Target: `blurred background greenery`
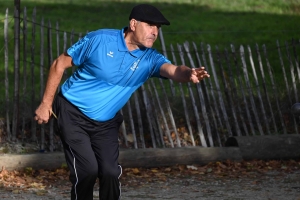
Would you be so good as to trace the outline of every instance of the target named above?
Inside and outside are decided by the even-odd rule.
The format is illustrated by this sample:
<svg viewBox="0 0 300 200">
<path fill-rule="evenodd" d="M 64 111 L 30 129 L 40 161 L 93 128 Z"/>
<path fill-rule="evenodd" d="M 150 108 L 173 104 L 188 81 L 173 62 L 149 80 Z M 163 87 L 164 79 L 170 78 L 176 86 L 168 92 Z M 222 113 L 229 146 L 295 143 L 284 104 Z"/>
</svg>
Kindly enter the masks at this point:
<svg viewBox="0 0 300 200">
<path fill-rule="evenodd" d="M 298 39 L 300 31 L 299 25 L 300 17 L 300 0 L 105 0 L 21 0 L 21 12 L 26 6 L 28 13 L 28 18 L 31 18 L 33 8 L 36 7 L 37 13 L 37 24 L 43 17 L 46 22 L 51 21 L 52 24 L 59 23 L 59 29 L 63 31 L 79 33 L 83 33 L 101 28 L 121 28 L 127 25 L 129 14 L 133 6 L 139 3 L 150 3 L 158 7 L 166 17 L 171 22 L 171 26 L 163 26 L 162 28 L 167 48 L 169 44 L 183 43 L 185 41 L 193 41 L 197 43 L 203 42 L 213 46 L 217 45 L 222 48 L 226 47 L 230 44 L 241 45 L 246 45 L 265 44 L 270 47 L 276 46 L 276 39 L 282 43 L 293 38 Z M 9 16 L 13 17 L 14 0 L 0 0 L 0 26 L 2 30 L 6 8 L 9 8 Z M 160 49 L 160 45 L 156 44 L 156 48 Z M 12 22 L 9 29 L 13 29 Z M 3 39 L 0 44 L 3 48 Z M 1 31 L 0 36 L 4 35 Z"/>
</svg>

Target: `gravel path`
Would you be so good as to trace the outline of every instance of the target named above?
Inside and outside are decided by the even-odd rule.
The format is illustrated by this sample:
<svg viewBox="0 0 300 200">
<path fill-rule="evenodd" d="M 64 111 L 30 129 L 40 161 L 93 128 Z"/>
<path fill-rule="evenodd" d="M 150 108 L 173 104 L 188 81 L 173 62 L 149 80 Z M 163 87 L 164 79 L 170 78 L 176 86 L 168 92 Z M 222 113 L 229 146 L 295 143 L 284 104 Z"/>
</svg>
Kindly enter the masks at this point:
<svg viewBox="0 0 300 200">
<path fill-rule="evenodd" d="M 122 186 L 122 200 L 146 200 L 161 199 L 166 200 L 170 199 L 175 200 L 188 200 L 192 199 L 211 200 L 300 200 L 300 171 L 296 171 L 288 173 L 284 172 L 272 171 L 271 172 L 261 173 L 253 172 L 250 177 L 249 175 L 236 178 L 228 177 L 215 177 L 207 175 L 179 175 L 176 177 L 168 177 L 164 180 L 140 179 L 126 180 L 126 185 Z M 66 200 L 70 199 L 67 189 L 69 182 L 64 183 L 60 182 L 60 185 L 55 185 L 46 190 L 30 189 L 26 190 L 26 192 L 19 190 L 11 190 L 0 185 L 0 199 L 6 200 L 10 199 L 39 200 Z M 98 199 L 98 193 L 94 192 L 94 199 Z"/>
</svg>

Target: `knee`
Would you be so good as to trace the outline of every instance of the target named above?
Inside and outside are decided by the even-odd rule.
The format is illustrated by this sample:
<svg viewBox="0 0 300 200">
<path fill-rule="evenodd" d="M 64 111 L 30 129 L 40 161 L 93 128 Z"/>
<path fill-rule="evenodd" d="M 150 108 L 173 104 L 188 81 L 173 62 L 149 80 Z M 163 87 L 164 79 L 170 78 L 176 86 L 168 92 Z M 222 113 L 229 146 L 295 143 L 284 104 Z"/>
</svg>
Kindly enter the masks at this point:
<svg viewBox="0 0 300 200">
<path fill-rule="evenodd" d="M 87 167 L 83 169 L 84 168 L 79 169 L 79 167 L 75 172 L 72 177 L 75 179 L 78 179 L 79 182 L 83 181 L 87 181 L 91 180 L 89 181 L 95 180 L 98 176 L 98 170 L 97 166 L 94 167 L 92 166 L 88 167 L 87 169 Z"/>
<path fill-rule="evenodd" d="M 85 171 L 86 177 L 97 178 L 98 174 L 98 169 L 95 165 L 95 167 L 86 168 Z"/>
<path fill-rule="evenodd" d="M 99 174 L 103 177 L 110 178 L 108 177 L 115 178 L 119 178 L 119 177 L 121 174 L 121 167 L 119 166 L 114 166 L 104 165 L 101 170 L 101 174 Z"/>
</svg>

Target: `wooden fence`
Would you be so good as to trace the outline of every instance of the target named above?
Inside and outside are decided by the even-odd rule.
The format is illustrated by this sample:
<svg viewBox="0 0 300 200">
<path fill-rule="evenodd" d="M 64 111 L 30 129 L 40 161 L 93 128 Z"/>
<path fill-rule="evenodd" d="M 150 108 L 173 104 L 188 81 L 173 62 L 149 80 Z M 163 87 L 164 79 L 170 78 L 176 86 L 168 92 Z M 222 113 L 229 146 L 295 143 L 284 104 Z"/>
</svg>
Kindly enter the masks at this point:
<svg viewBox="0 0 300 200">
<path fill-rule="evenodd" d="M 150 79 L 136 91 L 121 111 L 124 116 L 124 122 L 120 129 L 120 148 L 160 148 L 192 146 L 213 147 L 223 147 L 227 138 L 233 136 L 271 135 L 299 133 L 299 119 L 293 116 L 290 111 L 290 107 L 298 101 L 298 87 L 300 76 L 300 72 L 298 56 L 299 46 L 299 40 L 292 40 L 283 44 L 276 41 L 273 48 L 269 49 L 264 45 L 257 45 L 253 47 L 246 45 L 235 46 L 231 45 L 223 50 L 203 43 L 186 42 L 182 44 L 173 44 L 166 48 L 162 30 L 160 30 L 161 52 L 176 65 L 184 64 L 192 67 L 205 66 L 212 77 L 198 84 L 184 83 L 176 83 L 171 80 Z M 5 99 L 2 104 L 1 112 L 2 126 L 1 135 L 2 143 L 8 142 L 33 143 L 37 144 L 41 151 L 59 151 L 61 147 L 60 141 L 56 134 L 54 119 L 45 125 L 38 125 L 33 119 L 33 115 L 42 97 L 49 68 L 53 60 L 81 37 L 82 33 L 60 31 L 58 22 L 54 27 L 50 21 L 45 23 L 42 18 L 41 22 L 36 22 L 36 10 L 33 11 L 31 19 L 27 15 L 26 8 L 24 8 L 23 17 L 19 16 L 21 23 L 20 37 L 15 36 L 14 41 L 22 45 L 11 45 L 8 28 L 10 22 L 7 8 L 4 26 L 4 64 L 5 74 L 4 87 Z M 64 72 L 64 81 L 76 68 Z M 11 72 L 14 65 L 13 75 Z"/>
</svg>

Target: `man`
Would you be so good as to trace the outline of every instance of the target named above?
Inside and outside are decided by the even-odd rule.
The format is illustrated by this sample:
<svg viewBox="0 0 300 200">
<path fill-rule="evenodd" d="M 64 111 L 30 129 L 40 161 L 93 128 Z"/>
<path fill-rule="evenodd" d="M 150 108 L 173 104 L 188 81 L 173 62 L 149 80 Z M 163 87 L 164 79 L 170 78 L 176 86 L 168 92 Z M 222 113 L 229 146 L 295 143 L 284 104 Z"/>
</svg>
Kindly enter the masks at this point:
<svg viewBox="0 0 300 200">
<path fill-rule="evenodd" d="M 152 77 L 162 77 L 181 82 L 191 82 L 196 83 L 209 76 L 204 67 L 193 69 L 186 66 L 173 66 L 170 61 L 151 47 L 157 38 L 160 26 L 170 24 L 158 9 L 150 5 L 142 4 L 134 7 L 129 17 L 129 26 L 121 30 L 102 29 L 89 33 L 56 59 L 51 66 L 47 83 L 42 101 L 35 113 L 35 119 L 39 124 L 47 123 L 51 115 L 55 112 L 67 163 L 70 170 L 70 180 L 72 184 L 71 199 L 75 200 L 93 200 L 93 189 L 96 179 L 100 179 L 100 192 L 99 196 L 101 200 L 118 200 L 121 194 L 119 180 L 122 170 L 118 162 L 119 151 L 118 140 L 118 131 L 124 117 L 118 112 L 126 103 L 132 94 L 136 90 L 148 79 Z M 65 69 L 74 65 L 79 66 L 72 76 L 61 86 L 60 92 L 54 100 L 55 94 Z"/>
</svg>

